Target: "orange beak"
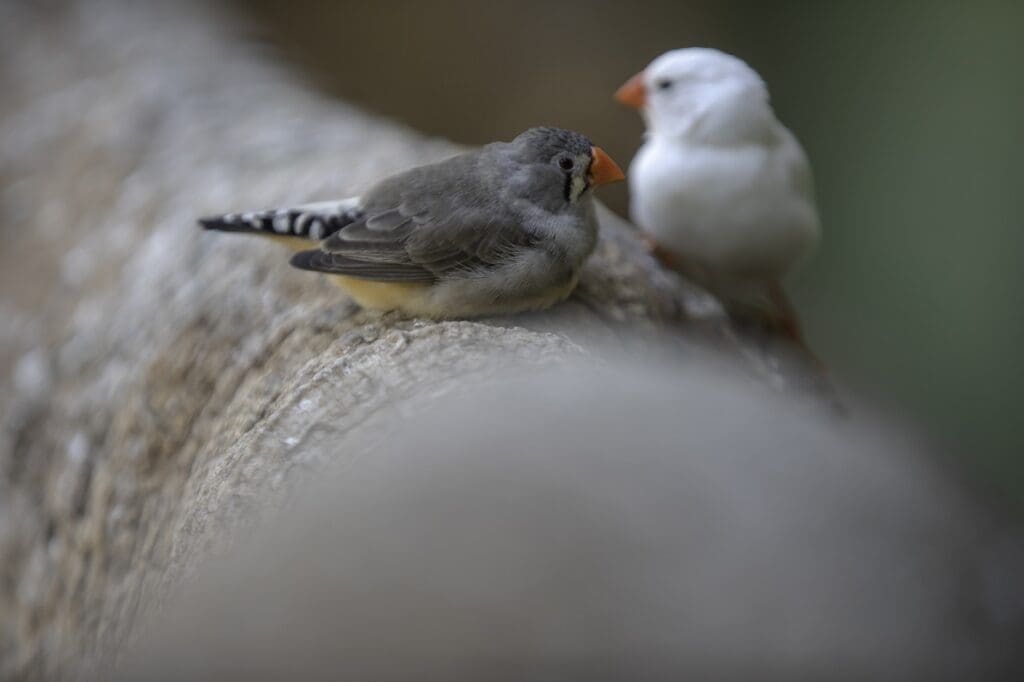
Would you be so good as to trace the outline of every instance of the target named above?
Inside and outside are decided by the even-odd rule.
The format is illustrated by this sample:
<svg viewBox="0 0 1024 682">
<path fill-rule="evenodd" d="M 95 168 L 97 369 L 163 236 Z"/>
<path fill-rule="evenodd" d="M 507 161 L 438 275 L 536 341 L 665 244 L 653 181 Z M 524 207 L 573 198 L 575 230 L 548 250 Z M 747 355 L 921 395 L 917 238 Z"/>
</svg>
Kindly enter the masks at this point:
<svg viewBox="0 0 1024 682">
<path fill-rule="evenodd" d="M 644 72 L 639 72 L 623 84 L 615 93 L 615 99 L 621 103 L 636 109 L 641 109 L 646 106 L 647 97 L 644 82 Z"/>
<path fill-rule="evenodd" d="M 589 171 L 589 183 L 595 187 L 624 180 L 625 176 L 617 164 L 599 147 L 592 146 L 592 161 Z"/>
</svg>

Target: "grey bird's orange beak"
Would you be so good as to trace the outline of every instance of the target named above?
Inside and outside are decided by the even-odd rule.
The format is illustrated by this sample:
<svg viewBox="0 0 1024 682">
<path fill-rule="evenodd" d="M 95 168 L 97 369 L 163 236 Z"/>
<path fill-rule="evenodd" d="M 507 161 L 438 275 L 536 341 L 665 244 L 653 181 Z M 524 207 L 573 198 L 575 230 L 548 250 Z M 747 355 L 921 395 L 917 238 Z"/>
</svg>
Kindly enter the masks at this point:
<svg viewBox="0 0 1024 682">
<path fill-rule="evenodd" d="M 593 146 L 591 151 L 592 161 L 589 170 L 589 181 L 591 185 L 595 187 L 624 180 L 625 176 L 617 164 L 599 147 Z"/>
<path fill-rule="evenodd" d="M 644 85 L 644 72 L 641 71 L 632 77 L 621 86 L 615 93 L 615 99 L 621 103 L 636 109 L 641 109 L 646 106 L 647 96 L 646 89 Z"/>
</svg>

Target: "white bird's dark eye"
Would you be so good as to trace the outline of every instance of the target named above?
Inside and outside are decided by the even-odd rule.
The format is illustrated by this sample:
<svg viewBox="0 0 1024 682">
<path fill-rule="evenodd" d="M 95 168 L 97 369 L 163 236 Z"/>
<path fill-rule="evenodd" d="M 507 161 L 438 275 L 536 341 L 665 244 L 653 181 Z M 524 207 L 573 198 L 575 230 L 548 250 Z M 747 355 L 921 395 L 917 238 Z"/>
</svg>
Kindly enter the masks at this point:
<svg viewBox="0 0 1024 682">
<path fill-rule="evenodd" d="M 574 162 L 571 158 L 564 157 L 558 160 L 558 164 L 561 169 L 567 171 L 572 170 L 574 166 Z"/>
<path fill-rule="evenodd" d="M 672 80 L 659 80 L 656 84 L 657 89 L 662 91 L 669 89 L 672 85 Z"/>
</svg>

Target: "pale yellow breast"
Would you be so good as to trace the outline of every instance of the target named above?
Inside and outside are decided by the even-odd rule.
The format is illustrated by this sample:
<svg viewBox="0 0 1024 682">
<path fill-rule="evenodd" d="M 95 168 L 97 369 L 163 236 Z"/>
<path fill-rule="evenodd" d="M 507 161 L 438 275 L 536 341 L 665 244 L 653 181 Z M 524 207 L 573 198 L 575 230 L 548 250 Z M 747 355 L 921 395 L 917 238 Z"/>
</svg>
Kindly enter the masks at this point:
<svg viewBox="0 0 1024 682">
<path fill-rule="evenodd" d="M 378 310 L 402 310 L 414 313 L 418 311 L 410 310 L 421 298 L 430 285 L 426 283 L 384 282 L 366 280 L 340 275 L 331 275 L 332 279 L 350 295 L 361 307 Z"/>
<path fill-rule="evenodd" d="M 544 309 L 565 299 L 577 285 L 576 277 L 562 285 L 551 288 L 541 293 L 517 299 L 498 301 L 481 300 L 477 301 L 450 291 L 438 290 L 428 283 L 399 283 L 364 280 L 342 275 L 331 275 L 332 280 L 345 290 L 361 307 L 383 311 L 397 310 L 412 316 L 433 318 L 472 317 L 506 314 Z"/>
</svg>

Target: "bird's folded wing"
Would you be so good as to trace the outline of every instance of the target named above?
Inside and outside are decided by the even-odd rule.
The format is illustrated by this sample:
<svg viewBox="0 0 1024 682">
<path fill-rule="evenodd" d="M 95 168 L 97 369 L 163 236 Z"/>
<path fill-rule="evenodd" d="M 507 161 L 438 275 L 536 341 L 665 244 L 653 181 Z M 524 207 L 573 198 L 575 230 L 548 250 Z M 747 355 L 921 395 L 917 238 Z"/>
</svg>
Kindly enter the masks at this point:
<svg viewBox="0 0 1024 682">
<path fill-rule="evenodd" d="M 432 282 L 451 275 L 481 273 L 500 264 L 536 243 L 536 237 L 513 216 L 495 207 L 489 209 L 460 207 L 455 199 L 446 199 L 443 194 L 430 193 L 425 200 L 409 199 L 408 195 L 396 206 L 368 210 L 362 218 L 351 223 L 322 242 L 319 249 L 301 252 L 293 257 L 292 264 L 298 268 L 382 281 Z"/>
</svg>

